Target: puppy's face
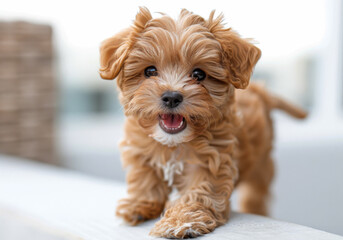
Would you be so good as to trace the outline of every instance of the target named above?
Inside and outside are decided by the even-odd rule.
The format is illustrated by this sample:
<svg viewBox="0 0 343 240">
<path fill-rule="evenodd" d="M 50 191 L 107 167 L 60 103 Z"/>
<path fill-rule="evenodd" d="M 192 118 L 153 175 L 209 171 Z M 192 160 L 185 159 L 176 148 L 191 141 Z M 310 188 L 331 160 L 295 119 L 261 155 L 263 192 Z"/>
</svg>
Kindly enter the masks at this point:
<svg viewBox="0 0 343 240">
<path fill-rule="evenodd" d="M 221 119 L 223 110 L 231 100 L 233 95 L 233 88 L 243 88 L 247 86 L 253 68 L 260 56 L 260 50 L 245 40 L 241 39 L 236 33 L 229 29 L 224 29 L 221 23 L 223 17 L 213 18 L 213 12 L 208 21 L 183 9 L 177 21 L 165 15 L 160 18 L 153 19 L 148 9 L 142 8 L 137 15 L 133 26 L 125 30 L 104 42 L 101 48 L 101 76 L 106 79 L 112 79 L 116 77 L 121 94 L 120 98 L 125 110 L 126 115 L 134 117 L 150 136 L 165 145 L 174 146 L 180 143 L 190 141 L 207 129 L 210 124 Z"/>
</svg>

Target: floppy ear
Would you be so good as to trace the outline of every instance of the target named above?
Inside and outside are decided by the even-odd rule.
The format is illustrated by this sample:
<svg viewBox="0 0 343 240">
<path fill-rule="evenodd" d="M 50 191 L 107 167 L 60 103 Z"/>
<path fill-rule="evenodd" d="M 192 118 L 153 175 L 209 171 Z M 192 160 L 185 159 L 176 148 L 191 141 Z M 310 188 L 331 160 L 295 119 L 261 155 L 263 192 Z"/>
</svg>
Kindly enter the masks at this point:
<svg viewBox="0 0 343 240">
<path fill-rule="evenodd" d="M 118 75 L 122 67 L 127 56 L 129 51 L 127 41 L 128 43 L 128 38 L 132 30 L 131 28 L 127 28 L 116 35 L 102 42 L 100 49 L 100 76 L 104 79 L 112 80 Z"/>
<path fill-rule="evenodd" d="M 132 27 L 125 29 L 114 36 L 102 42 L 100 49 L 100 75 L 103 79 L 107 79 L 111 80 L 117 77 L 120 72 L 129 53 L 135 41 L 138 36 L 145 28 L 146 24 L 152 17 L 148 9 L 143 7 L 139 7 L 140 11 L 137 13 L 136 18 Z M 121 86 L 120 82 L 119 84 L 120 88 Z"/>
<path fill-rule="evenodd" d="M 250 43 L 248 39 L 243 39 L 239 37 L 239 35 L 230 29 L 226 29 L 220 41 L 224 52 L 223 57 L 223 62 L 228 68 L 230 75 L 230 82 L 237 88 L 245 88 L 248 86 L 251 75 L 254 68 L 261 55 L 260 49 Z"/>
<path fill-rule="evenodd" d="M 230 75 L 229 81 L 237 88 L 245 88 L 248 86 L 251 75 L 254 67 L 259 59 L 261 55 L 261 51 L 255 46 L 249 42 L 249 39 L 243 39 L 235 32 L 231 28 L 225 29 L 222 24 L 223 19 L 223 15 L 221 14 L 216 18 L 214 18 L 215 11 L 212 11 L 208 20 L 206 23 L 207 28 L 212 32 L 215 37 L 220 43 L 222 47 L 223 51 L 223 63 L 227 68 Z"/>
</svg>

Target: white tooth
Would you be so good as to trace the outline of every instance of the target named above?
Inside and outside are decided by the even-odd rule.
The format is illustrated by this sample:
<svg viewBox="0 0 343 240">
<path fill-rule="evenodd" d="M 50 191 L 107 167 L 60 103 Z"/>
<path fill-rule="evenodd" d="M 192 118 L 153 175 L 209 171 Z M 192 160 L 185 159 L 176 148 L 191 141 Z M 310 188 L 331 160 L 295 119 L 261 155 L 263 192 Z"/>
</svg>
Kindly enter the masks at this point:
<svg viewBox="0 0 343 240">
<path fill-rule="evenodd" d="M 182 123 L 182 121 L 177 127 L 177 129 L 181 127 Z"/>
<path fill-rule="evenodd" d="M 176 130 L 181 128 L 183 124 L 183 120 L 181 121 L 179 125 L 175 128 L 171 127 L 169 127 L 165 124 L 163 120 L 161 121 L 164 128 L 170 130 Z"/>
</svg>

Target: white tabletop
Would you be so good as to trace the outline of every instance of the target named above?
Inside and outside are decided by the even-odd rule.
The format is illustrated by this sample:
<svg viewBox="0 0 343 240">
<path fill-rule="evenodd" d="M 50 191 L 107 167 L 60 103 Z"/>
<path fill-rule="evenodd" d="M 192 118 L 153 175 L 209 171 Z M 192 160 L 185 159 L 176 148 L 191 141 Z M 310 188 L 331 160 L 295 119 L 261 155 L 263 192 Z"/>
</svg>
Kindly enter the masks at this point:
<svg viewBox="0 0 343 240">
<path fill-rule="evenodd" d="M 147 235 L 156 220 L 147 222 L 135 227 L 127 226 L 119 219 L 114 216 L 116 202 L 125 195 L 125 188 L 123 184 L 112 181 L 97 179 L 62 169 L 5 156 L 0 156 L 0 240 L 27 239 L 33 240 L 80 239 L 100 240 L 129 239 L 157 239 Z M 217 229 L 213 232 L 200 238 L 203 239 L 214 239 L 247 240 L 254 239 L 273 240 L 277 239 L 324 240 L 343 240 L 343 237 L 307 227 L 258 216 L 233 212 L 229 223 Z"/>
</svg>

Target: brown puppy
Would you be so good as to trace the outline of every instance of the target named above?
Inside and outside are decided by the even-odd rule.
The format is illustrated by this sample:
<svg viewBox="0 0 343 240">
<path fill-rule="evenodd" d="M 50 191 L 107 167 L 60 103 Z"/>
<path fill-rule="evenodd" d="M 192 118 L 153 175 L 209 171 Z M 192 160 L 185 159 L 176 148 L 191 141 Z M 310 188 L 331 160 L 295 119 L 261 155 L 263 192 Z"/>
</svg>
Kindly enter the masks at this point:
<svg viewBox="0 0 343 240">
<path fill-rule="evenodd" d="M 101 77 L 105 79 L 117 79 L 121 101 L 127 117 L 125 131 L 125 138 L 121 145 L 123 165 L 129 168 L 127 178 L 129 197 L 120 201 L 116 214 L 133 226 L 145 220 L 156 218 L 165 210 L 164 215 L 151 231 L 151 235 L 173 238 L 193 237 L 211 232 L 217 227 L 228 221 L 230 209 L 229 199 L 235 186 L 239 186 L 242 190 L 240 205 L 243 212 L 267 214 L 266 202 L 268 197 L 268 189 L 273 177 L 273 163 L 270 155 L 273 135 L 272 124 L 269 112 L 274 108 L 280 108 L 299 118 L 304 118 L 306 113 L 267 93 L 263 88 L 253 85 L 244 91 L 235 92 L 235 88 L 242 89 L 247 87 L 253 69 L 261 54 L 260 50 L 231 29 L 224 28 L 221 15 L 215 19 L 213 11 L 207 20 L 186 10 L 182 10 L 178 19 L 174 20 L 166 15 L 153 19 L 147 8 L 141 8 L 132 26 L 104 41 L 101 47 Z M 174 201 L 167 201 L 172 188 L 178 190 L 179 198 Z"/>
</svg>

